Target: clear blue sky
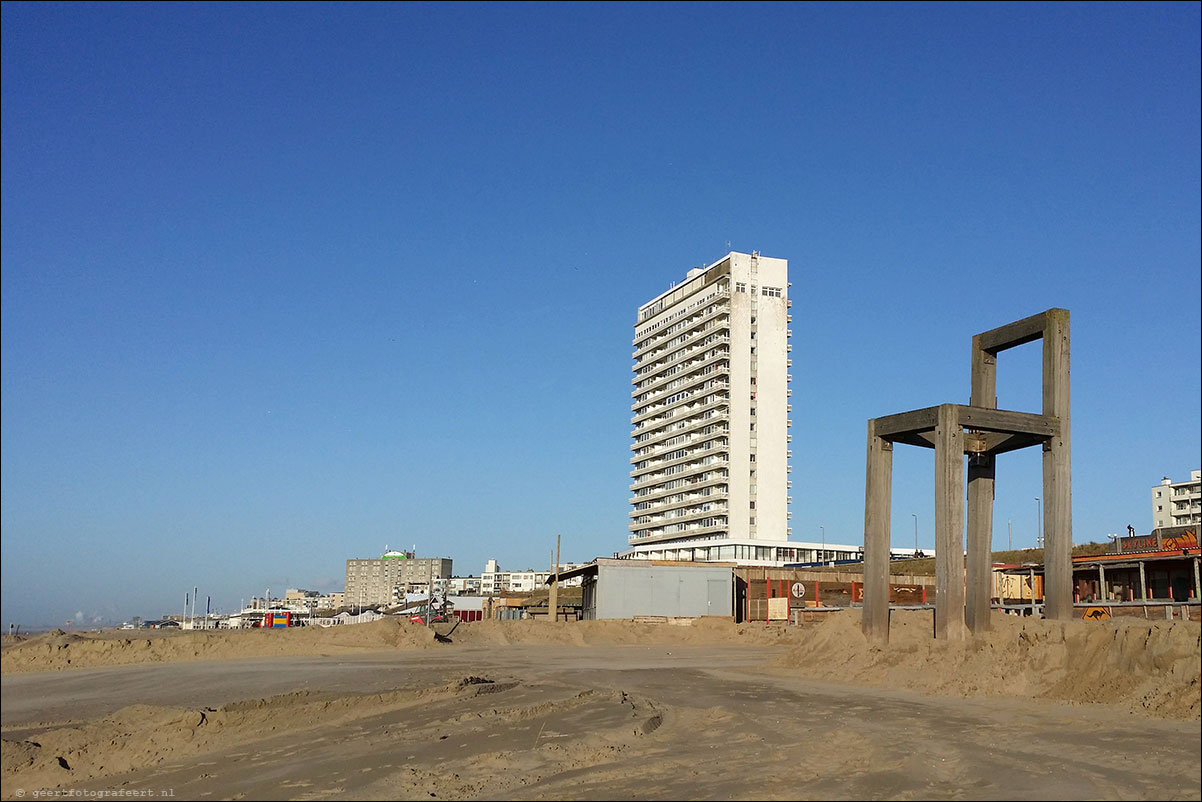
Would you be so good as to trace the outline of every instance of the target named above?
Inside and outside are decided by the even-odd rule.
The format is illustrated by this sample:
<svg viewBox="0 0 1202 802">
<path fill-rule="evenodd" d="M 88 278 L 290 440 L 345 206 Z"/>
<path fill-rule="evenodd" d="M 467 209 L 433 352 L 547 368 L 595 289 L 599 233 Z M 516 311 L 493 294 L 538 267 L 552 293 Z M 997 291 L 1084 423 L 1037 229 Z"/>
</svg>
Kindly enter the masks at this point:
<svg viewBox="0 0 1202 802">
<path fill-rule="evenodd" d="M 479 573 L 490 556 L 508 568 L 544 567 L 559 533 L 566 561 L 609 555 L 626 547 L 632 326 L 637 306 L 731 249 L 789 259 L 793 304 L 793 540 L 862 541 L 866 420 L 944 402 L 967 403 L 970 335 L 1057 306 L 1072 311 L 1074 540 L 1105 540 L 1108 533 L 1152 528 L 1150 489 L 1164 476 L 1185 480 L 1200 460 L 1200 4 L 1012 4 L 68 4 L 5 2 L 2 9 L 2 622 L 34 626 L 175 612 L 194 585 L 224 611 L 271 587 L 341 588 L 346 558 L 378 556 L 386 545 L 454 559 L 457 574 Z M 1033 449 L 1000 457 L 994 546 L 1034 546 L 1040 455 Z M 893 544 L 933 543 L 933 452 L 901 447 L 895 457 Z M 1039 410 L 1036 345 L 1004 353 L 998 374 L 1001 407 Z"/>
</svg>

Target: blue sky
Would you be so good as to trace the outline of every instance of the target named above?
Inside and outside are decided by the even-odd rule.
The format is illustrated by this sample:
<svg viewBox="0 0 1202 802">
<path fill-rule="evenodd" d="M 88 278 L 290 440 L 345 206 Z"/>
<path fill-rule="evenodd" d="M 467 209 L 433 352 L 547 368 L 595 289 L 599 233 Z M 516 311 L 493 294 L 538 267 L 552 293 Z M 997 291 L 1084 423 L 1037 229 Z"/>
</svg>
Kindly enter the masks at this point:
<svg viewBox="0 0 1202 802">
<path fill-rule="evenodd" d="M 1197 3 L 1083 4 L 68 4 L 4 2 L 2 10 L 2 599 L 4 624 L 45 625 L 171 613 L 195 585 L 225 611 L 271 587 L 341 588 L 346 558 L 377 556 L 386 545 L 454 559 L 457 574 L 479 573 L 490 556 L 508 568 L 543 567 L 559 533 L 566 561 L 610 555 L 626 546 L 632 327 L 637 306 L 731 249 L 789 259 L 793 305 L 793 539 L 862 542 L 865 430 L 868 418 L 967 398 L 970 335 L 1057 306 L 1072 311 L 1074 541 L 1152 527 L 1150 489 L 1164 476 L 1184 480 L 1200 459 L 1200 8 Z M 1033 546 L 1041 473 L 1037 449 L 999 458 L 994 546 Z M 893 542 L 933 545 L 933 453 L 903 447 L 895 454 Z M 1038 345 L 1002 354 L 998 401 L 1003 408 L 1038 411 Z"/>
</svg>

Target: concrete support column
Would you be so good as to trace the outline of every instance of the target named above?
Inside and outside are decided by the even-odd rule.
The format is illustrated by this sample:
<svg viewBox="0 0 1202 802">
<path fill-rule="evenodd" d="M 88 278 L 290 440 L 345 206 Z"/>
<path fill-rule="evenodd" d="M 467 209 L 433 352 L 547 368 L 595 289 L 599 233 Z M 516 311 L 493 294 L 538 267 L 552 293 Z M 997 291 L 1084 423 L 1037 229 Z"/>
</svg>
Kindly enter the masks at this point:
<svg viewBox="0 0 1202 802">
<path fill-rule="evenodd" d="M 970 456 L 968 473 L 966 602 L 965 619 L 968 627 L 973 634 L 986 632 L 990 629 L 992 552 L 991 548 L 993 507 L 995 487 L 995 457 L 991 455 Z"/>
<path fill-rule="evenodd" d="M 968 473 L 966 607 L 966 622 L 972 634 L 989 631 L 991 612 L 992 531 L 996 460 L 995 455 L 982 453 L 970 459 Z M 996 410 L 996 354 L 983 348 L 981 335 L 974 335 L 972 345 L 971 386 L 970 405 Z"/>
<path fill-rule="evenodd" d="M 879 644 L 887 644 L 889 633 L 889 578 L 892 452 L 893 444 L 875 435 L 875 420 L 868 420 L 864 542 L 865 552 L 862 621 L 862 632 L 869 641 Z"/>
<path fill-rule="evenodd" d="M 965 567 L 963 541 L 964 501 L 963 433 L 956 405 L 939 405 L 935 433 L 935 504 L 936 584 L 935 637 L 947 640 L 962 640 L 964 636 Z"/>
<path fill-rule="evenodd" d="M 1070 427 L 1069 312 L 1062 308 L 1047 311 L 1043 342 L 1043 413 L 1059 418 L 1059 433 L 1044 445 L 1043 464 L 1045 577 L 1045 619 L 1068 620 L 1072 617 L 1071 567 L 1072 529 Z"/>
</svg>

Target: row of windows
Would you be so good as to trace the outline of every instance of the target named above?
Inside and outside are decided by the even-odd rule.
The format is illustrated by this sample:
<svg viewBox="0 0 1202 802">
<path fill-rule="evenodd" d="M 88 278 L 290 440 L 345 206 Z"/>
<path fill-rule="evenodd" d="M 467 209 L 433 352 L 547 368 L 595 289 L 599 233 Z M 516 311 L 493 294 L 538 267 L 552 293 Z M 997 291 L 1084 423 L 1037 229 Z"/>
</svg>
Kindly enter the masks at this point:
<svg viewBox="0 0 1202 802">
<path fill-rule="evenodd" d="M 649 486 L 636 491 L 636 496 L 645 496 L 702 483 L 728 478 L 728 471 L 724 469 L 719 469 L 684 478 L 670 480 L 661 484 Z"/>
<path fill-rule="evenodd" d="M 693 309 L 710 301 L 719 295 L 728 290 L 728 282 L 723 281 L 715 285 L 714 289 L 688 306 L 637 332 L 636 337 L 643 338 L 682 315 L 688 314 Z M 663 310 L 667 299 L 662 299 L 652 306 L 645 309 L 640 313 L 640 320 L 645 320 Z"/>
<path fill-rule="evenodd" d="M 713 388 L 729 386 L 729 382 L 724 379 L 711 379 L 699 387 L 689 390 L 678 392 L 664 399 L 658 400 L 647 406 L 635 409 L 635 415 L 640 416 L 660 408 L 665 407 L 686 399 L 695 394 L 700 394 Z M 729 393 L 719 393 L 700 399 L 701 404 L 713 403 L 719 400 L 729 399 Z"/>
<path fill-rule="evenodd" d="M 670 382 L 666 385 L 639 395 L 636 399 L 636 403 L 644 403 L 669 390 L 692 383 L 705 376 L 717 372 L 727 372 L 729 366 L 725 363 L 710 365 Z"/>
<path fill-rule="evenodd" d="M 634 524 L 650 524 L 677 518 L 685 518 L 692 517 L 698 514 L 713 511 L 725 511 L 725 505 L 720 503 L 715 506 L 715 502 L 707 502 L 700 505 L 669 510 L 657 516 L 640 516 L 634 520 Z"/>
<path fill-rule="evenodd" d="M 636 340 L 634 344 L 637 352 L 651 347 L 659 343 L 666 338 L 672 338 L 679 332 L 685 332 L 687 337 L 688 330 L 697 326 L 699 322 L 715 314 L 728 312 L 729 303 L 723 301 L 712 304 L 706 308 L 695 312 L 675 323 L 654 337 L 644 340 Z M 661 345 L 672 345 L 679 340 L 669 339 Z"/>
<path fill-rule="evenodd" d="M 641 460 L 635 463 L 634 468 L 637 471 L 652 467 L 660 463 L 686 458 L 692 455 L 727 446 L 729 442 L 724 438 L 717 438 L 704 442 L 695 448 L 687 449 L 679 449 L 667 454 L 660 455 L 651 459 Z"/>
<path fill-rule="evenodd" d="M 725 496 L 728 492 L 728 487 L 724 485 L 714 485 L 653 500 L 637 502 L 634 506 L 634 510 L 638 511 L 654 509 L 692 501 L 699 498 L 714 496 Z"/>
<path fill-rule="evenodd" d="M 673 446 L 691 443 L 714 434 L 726 434 L 730 431 L 725 424 L 711 424 L 698 431 L 687 434 L 678 435 L 662 442 L 638 449 L 635 453 L 636 458 L 647 456 L 655 453 L 658 449 L 669 448 Z"/>
<path fill-rule="evenodd" d="M 663 364 L 683 357 L 709 345 L 728 342 L 731 337 L 724 331 L 712 333 L 697 341 L 690 347 L 681 352 L 674 352 L 661 360 L 660 356 L 675 346 L 694 339 L 696 335 L 685 334 L 667 346 L 652 353 L 643 355 L 639 367 L 635 370 L 636 376 L 641 376 L 658 371 Z M 715 327 L 712 325 L 703 330 L 708 331 Z"/>
<path fill-rule="evenodd" d="M 646 426 L 659 428 L 662 424 L 678 415 L 693 417 L 688 414 L 699 406 L 703 407 L 729 400 L 729 392 L 719 392 L 701 398 L 694 404 L 671 409 L 667 409 L 639 423 L 639 427 Z M 636 416 L 643 415 L 656 409 L 660 409 L 666 405 L 658 404 L 648 409 L 636 410 Z"/>
<path fill-rule="evenodd" d="M 710 351 L 690 361 L 674 365 L 660 373 L 645 380 L 641 381 L 636 385 L 636 389 L 640 389 L 660 381 L 701 362 L 712 359 L 717 357 L 729 355 L 729 349 L 725 348 L 715 348 Z"/>
<path fill-rule="evenodd" d="M 635 426 L 635 432 L 646 428 L 648 431 L 637 434 L 637 441 L 641 442 L 677 430 L 688 428 L 700 422 L 716 416 L 725 416 L 728 412 L 718 409 L 708 409 L 697 415 L 686 416 L 679 420 L 660 426 L 661 421 L 674 417 L 676 410 L 657 417 L 641 421 Z"/>
<path fill-rule="evenodd" d="M 729 356 L 730 351 L 728 347 L 711 348 L 711 350 L 696 357 L 674 365 L 658 373 L 646 377 L 636 383 L 635 389 L 640 390 L 650 387 L 682 371 L 686 371 L 702 363 L 716 359 Z M 691 349 L 688 353 L 692 353 L 695 349 Z"/>
</svg>

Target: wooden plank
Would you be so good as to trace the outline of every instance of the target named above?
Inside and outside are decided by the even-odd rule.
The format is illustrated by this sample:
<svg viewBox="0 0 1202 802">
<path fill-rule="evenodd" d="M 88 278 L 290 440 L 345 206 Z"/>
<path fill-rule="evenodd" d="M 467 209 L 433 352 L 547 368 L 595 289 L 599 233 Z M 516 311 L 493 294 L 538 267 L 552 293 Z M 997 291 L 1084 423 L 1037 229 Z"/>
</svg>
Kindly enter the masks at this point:
<svg viewBox="0 0 1202 802">
<path fill-rule="evenodd" d="M 897 436 L 916 432 L 933 430 L 936 424 L 937 406 L 916 410 L 882 417 L 874 419 L 876 436 L 892 440 Z"/>
<path fill-rule="evenodd" d="M 864 601 L 862 615 L 862 631 L 867 640 L 879 644 L 887 643 L 889 635 L 889 601 L 888 572 L 890 557 L 890 539 L 892 444 L 877 434 L 874 420 L 868 420 L 867 440 L 864 542 L 865 555 L 864 566 Z"/>
<path fill-rule="evenodd" d="M 959 420 L 964 427 L 987 432 L 1031 435 L 1046 439 L 1056 435 L 1060 427 L 1059 419 L 1055 416 L 965 405 L 944 405 L 957 407 Z M 877 435 L 892 441 L 927 447 L 934 447 L 934 439 L 930 433 L 935 431 L 938 407 L 932 407 L 875 418 Z"/>
<path fill-rule="evenodd" d="M 1073 618 L 1072 597 L 1072 521 L 1071 498 L 1069 320 L 1068 310 L 1049 310 L 1043 350 L 1043 411 L 1045 416 L 1056 416 L 1060 421 L 1059 432 L 1049 442 L 1043 453 L 1045 575 L 1045 617 L 1054 620 L 1068 620 Z"/>
<path fill-rule="evenodd" d="M 986 632 L 990 629 L 991 604 L 992 556 L 991 551 L 996 459 L 992 454 L 970 457 L 968 471 L 966 598 L 965 603 L 965 620 L 969 629 L 974 635 Z"/>
<path fill-rule="evenodd" d="M 958 405 L 943 405 L 938 408 L 938 425 L 936 429 L 935 470 L 935 521 L 936 577 L 935 632 L 936 638 L 946 640 L 962 640 L 964 636 L 964 566 L 963 523 L 964 519 L 963 430 L 957 415 Z"/>
<path fill-rule="evenodd" d="M 982 350 L 993 354 L 1040 339 L 1045 335 L 1049 315 L 1054 312 L 1062 312 L 1066 310 L 1051 309 L 999 327 L 977 335 L 974 339 Z"/>
<path fill-rule="evenodd" d="M 984 435 L 986 443 L 986 453 L 994 455 L 1010 452 L 1037 445 L 1050 439 L 1044 436 L 1027 434 L 1012 434 L 991 432 Z"/>
<path fill-rule="evenodd" d="M 965 623 L 974 635 L 990 629 L 992 577 L 992 533 L 996 459 L 991 447 L 1000 444 L 998 438 L 1005 437 L 1007 442 L 1014 435 L 995 432 L 973 432 L 967 438 L 981 441 L 980 453 L 969 458 L 968 479 L 966 594 Z M 996 354 L 983 350 L 979 334 L 973 338 L 970 408 L 961 411 L 961 423 L 979 409 L 997 410 L 996 387 Z"/>
<path fill-rule="evenodd" d="M 1055 416 L 1006 410 L 1001 410 L 975 406 L 962 406 L 959 410 L 959 419 L 966 428 L 1012 434 L 1028 434 L 1053 437 L 1059 429 L 1059 421 Z"/>
<path fill-rule="evenodd" d="M 928 432 L 910 432 L 888 438 L 890 442 L 932 449 L 935 447 L 933 429 Z"/>
</svg>

